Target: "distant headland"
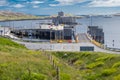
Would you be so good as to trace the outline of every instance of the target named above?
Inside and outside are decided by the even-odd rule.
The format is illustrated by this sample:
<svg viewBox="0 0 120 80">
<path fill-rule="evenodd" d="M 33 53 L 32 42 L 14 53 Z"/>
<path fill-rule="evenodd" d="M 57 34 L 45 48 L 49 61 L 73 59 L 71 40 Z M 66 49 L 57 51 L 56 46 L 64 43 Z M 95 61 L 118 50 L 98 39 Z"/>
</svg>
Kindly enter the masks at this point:
<svg viewBox="0 0 120 80">
<path fill-rule="evenodd" d="M 20 20 L 33 19 L 38 19 L 43 17 L 40 16 L 36 16 L 23 13 L 16 12 L 8 11 L 0 11 L 0 21 L 4 21 L 13 20 Z"/>
</svg>

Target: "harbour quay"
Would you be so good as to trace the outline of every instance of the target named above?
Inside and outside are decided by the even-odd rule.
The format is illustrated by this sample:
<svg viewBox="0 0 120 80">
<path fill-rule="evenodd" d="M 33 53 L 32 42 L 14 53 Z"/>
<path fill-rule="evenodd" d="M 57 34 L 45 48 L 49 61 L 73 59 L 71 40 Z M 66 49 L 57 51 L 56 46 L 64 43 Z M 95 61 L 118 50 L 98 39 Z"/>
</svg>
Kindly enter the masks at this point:
<svg viewBox="0 0 120 80">
<path fill-rule="evenodd" d="M 25 38 L 32 39 L 37 39 L 41 40 L 45 41 L 43 40 L 47 40 L 52 41 L 50 40 L 61 42 L 68 40 L 70 42 L 72 42 L 72 40 L 75 40 L 75 33 L 74 28 L 77 24 L 75 17 L 65 16 L 63 12 L 58 12 L 58 16 L 54 17 L 52 17 L 52 22 L 42 23 L 38 23 L 39 25 L 32 28 L 21 28 L 17 29 L 17 28 L 12 30 L 11 33 L 16 36 L 23 39 Z"/>
<path fill-rule="evenodd" d="M 40 24 L 40 27 L 32 29 L 30 28 L 26 29 L 28 28 L 24 29 L 16 29 L 10 32 L 16 36 L 18 36 L 20 38 L 26 38 L 24 37 L 31 39 L 35 39 L 50 40 L 72 40 L 72 37 L 74 33 L 73 34 L 73 29 L 63 25 L 59 25 L 55 26 L 57 25 L 46 24 L 42 24 L 41 26 Z"/>
</svg>

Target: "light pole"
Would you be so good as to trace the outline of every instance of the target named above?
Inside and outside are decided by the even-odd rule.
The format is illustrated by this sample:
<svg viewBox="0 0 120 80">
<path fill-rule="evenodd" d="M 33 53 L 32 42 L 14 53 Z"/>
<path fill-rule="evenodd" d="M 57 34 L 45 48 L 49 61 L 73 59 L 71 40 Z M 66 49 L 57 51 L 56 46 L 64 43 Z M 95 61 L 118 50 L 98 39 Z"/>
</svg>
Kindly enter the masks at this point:
<svg viewBox="0 0 120 80">
<path fill-rule="evenodd" d="M 50 41 L 51 43 L 52 35 L 52 28 L 50 28 Z"/>
<path fill-rule="evenodd" d="M 50 30 L 50 42 L 51 40 L 51 28 Z"/>
<path fill-rule="evenodd" d="M 4 37 L 5 35 L 5 25 L 4 27 Z"/>
<path fill-rule="evenodd" d="M 64 41 L 64 31 L 62 31 L 62 38 Z"/>
<path fill-rule="evenodd" d="M 14 20 L 13 22 L 13 31 L 14 29 Z"/>
<path fill-rule="evenodd" d="M 113 44 L 112 44 L 114 48 L 114 41 L 113 39 L 112 43 L 113 41 Z"/>
<path fill-rule="evenodd" d="M 92 26 L 92 22 L 93 18 L 92 20 L 92 15 L 90 15 L 90 26 Z"/>
<path fill-rule="evenodd" d="M 1 34 L 2 37 L 2 32 L 4 31 L 0 30 Z"/>
<path fill-rule="evenodd" d="M 59 36 L 59 40 L 61 40 L 61 31 L 60 29 Z"/>
</svg>

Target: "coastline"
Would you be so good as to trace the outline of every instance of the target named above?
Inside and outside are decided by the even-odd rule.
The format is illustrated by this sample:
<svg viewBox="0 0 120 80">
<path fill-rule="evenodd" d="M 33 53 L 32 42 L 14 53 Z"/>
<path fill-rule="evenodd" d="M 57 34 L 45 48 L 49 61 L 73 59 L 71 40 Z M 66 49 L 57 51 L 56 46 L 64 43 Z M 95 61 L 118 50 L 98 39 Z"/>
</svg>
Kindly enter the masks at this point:
<svg viewBox="0 0 120 80">
<path fill-rule="evenodd" d="M 13 21 L 19 21 L 23 20 L 21 21 L 30 20 L 41 20 L 48 19 L 52 19 L 50 18 L 34 18 L 30 19 L 18 19 L 8 20 L 10 19 L 6 20 L 0 20 L 0 22 Z"/>
</svg>

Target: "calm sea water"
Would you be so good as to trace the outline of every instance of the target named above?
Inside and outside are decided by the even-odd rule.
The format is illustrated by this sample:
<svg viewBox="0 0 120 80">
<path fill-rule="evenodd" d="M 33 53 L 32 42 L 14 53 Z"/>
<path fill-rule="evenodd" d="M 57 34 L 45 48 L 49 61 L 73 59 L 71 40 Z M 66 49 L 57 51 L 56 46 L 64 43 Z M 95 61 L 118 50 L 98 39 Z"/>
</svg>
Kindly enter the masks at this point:
<svg viewBox="0 0 120 80">
<path fill-rule="evenodd" d="M 119 16 L 114 16 L 111 18 L 97 17 L 92 17 L 92 25 L 96 26 L 100 26 L 98 27 L 103 28 L 103 30 L 105 34 L 105 45 L 107 45 L 109 47 L 120 48 L 120 16 L 118 17 Z M 82 24 L 83 25 L 78 25 L 77 28 L 77 32 L 82 32 L 80 33 L 88 31 L 87 30 L 87 26 L 91 24 L 91 19 L 89 18 L 86 18 L 82 19 L 76 20 Z M 114 43 L 113 42 L 114 39 Z M 112 45 L 114 44 L 114 46 Z"/>
<path fill-rule="evenodd" d="M 105 45 L 107 45 L 109 47 L 120 48 L 120 16 L 118 17 L 119 16 L 114 16 L 111 18 L 105 18 L 101 16 L 102 17 L 92 17 L 92 25 L 101 27 L 101 29 L 102 27 L 105 34 Z M 24 21 L 11 21 L 7 22 L 9 21 L 4 22 L 0 22 L 0 25 L 5 26 L 9 26 L 13 28 L 26 28 L 30 27 L 31 28 L 39 26 L 39 23 L 52 22 L 49 20 L 26 20 Z M 91 19 L 89 18 L 84 18 L 80 19 L 77 19 L 77 22 L 81 24 L 79 25 L 77 25 L 75 30 L 76 30 L 77 33 L 83 33 L 87 32 L 87 26 L 89 26 L 91 22 Z M 114 39 L 114 43 L 113 42 Z M 114 46 L 112 45 L 114 44 Z"/>
</svg>

